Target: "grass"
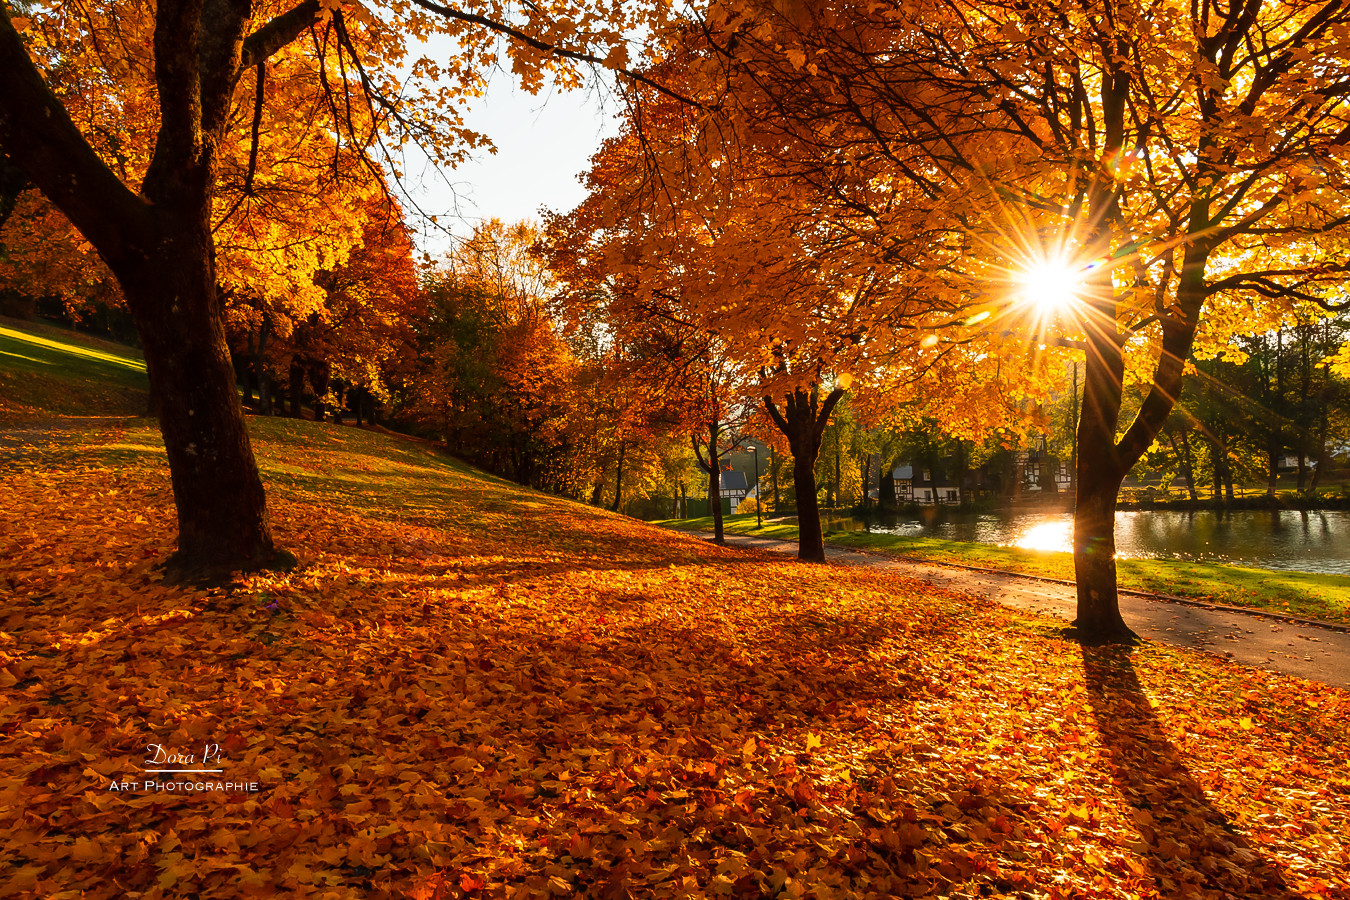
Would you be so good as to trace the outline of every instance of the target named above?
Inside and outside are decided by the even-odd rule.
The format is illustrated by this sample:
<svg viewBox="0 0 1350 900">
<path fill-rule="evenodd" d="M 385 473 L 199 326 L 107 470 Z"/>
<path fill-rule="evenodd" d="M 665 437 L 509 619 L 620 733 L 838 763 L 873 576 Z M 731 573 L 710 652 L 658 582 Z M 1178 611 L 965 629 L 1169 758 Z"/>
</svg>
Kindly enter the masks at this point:
<svg viewBox="0 0 1350 900">
<path fill-rule="evenodd" d="M 1119 586 L 1132 590 L 1161 593 L 1222 604 L 1266 610 L 1339 623 L 1350 622 L 1350 580 L 1342 576 L 1261 569 L 1172 560 L 1121 559 L 1117 563 Z M 910 537 L 854 531 L 837 531 L 826 533 L 827 543 L 854 549 L 879 551 L 934 563 L 964 565 L 1072 581 L 1074 576 L 1071 554 L 920 537 Z M 727 532 L 796 541 L 797 525 L 769 522 L 757 529 L 754 515 L 726 516 L 723 526 Z M 713 525 L 710 516 L 654 523 L 683 530 L 712 531 Z"/>
<path fill-rule="evenodd" d="M 154 565 L 173 549 L 173 505 L 162 449 L 150 420 L 80 431 L 66 444 L 13 446 L 1 471 L 0 582 L 13 598 L 0 611 L 0 896 L 116 897 L 555 898 L 1007 896 L 1036 898 L 1345 896 L 1350 889 L 1350 694 L 1152 643 L 1131 651 L 1088 649 L 1063 639 L 1056 623 L 877 571 L 802 565 L 789 559 L 720 547 L 493 479 L 411 440 L 327 423 L 250 418 L 277 538 L 300 555 L 300 567 L 209 590 L 163 585 Z M 258 788 L 186 793 L 138 788 L 150 743 L 189 753 L 217 743 L 225 780 Z"/>
<path fill-rule="evenodd" d="M 46 324 L 0 318 L 0 422 L 17 422 L 51 416 L 143 416 L 149 408 L 149 394 L 144 362 L 137 350 Z"/>
</svg>

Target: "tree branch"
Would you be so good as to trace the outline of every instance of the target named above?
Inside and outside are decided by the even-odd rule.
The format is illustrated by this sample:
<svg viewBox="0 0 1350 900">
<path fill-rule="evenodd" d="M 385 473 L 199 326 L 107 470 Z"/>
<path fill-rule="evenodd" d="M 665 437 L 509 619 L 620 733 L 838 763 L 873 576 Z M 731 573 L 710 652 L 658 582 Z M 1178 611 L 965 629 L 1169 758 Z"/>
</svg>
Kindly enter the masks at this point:
<svg viewBox="0 0 1350 900">
<path fill-rule="evenodd" d="M 413 0 L 414 4 L 426 10 L 454 20 L 476 25 L 525 44 L 535 49 L 558 57 L 602 66 L 636 83 L 647 86 L 666 96 L 685 104 L 702 109 L 703 104 L 664 85 L 637 71 L 607 63 L 605 59 L 590 53 L 566 48 L 544 41 L 508 24 L 494 20 L 482 15 L 456 10 L 428 0 Z"/>
<path fill-rule="evenodd" d="M 0 92 L 0 143 L 13 162 L 63 212 L 115 270 L 118 263 L 131 257 L 148 241 L 151 222 L 149 206 L 124 185 L 91 147 L 32 61 L 19 34 L 15 31 L 5 4 L 0 4 L 0 82 L 6 86 Z"/>
<path fill-rule="evenodd" d="M 322 9 L 318 0 L 305 0 L 299 5 L 271 20 L 245 39 L 242 50 L 240 65 L 241 70 L 258 65 L 284 47 L 319 20 Z"/>
</svg>

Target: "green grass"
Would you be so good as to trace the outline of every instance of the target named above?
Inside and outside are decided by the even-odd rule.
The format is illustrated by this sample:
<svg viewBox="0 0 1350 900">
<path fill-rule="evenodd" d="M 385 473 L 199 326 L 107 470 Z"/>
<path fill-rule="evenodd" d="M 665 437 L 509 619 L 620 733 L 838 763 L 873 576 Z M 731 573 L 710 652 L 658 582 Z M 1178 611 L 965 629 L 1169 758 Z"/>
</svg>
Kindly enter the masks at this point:
<svg viewBox="0 0 1350 900">
<path fill-rule="evenodd" d="M 47 416 L 142 416 L 148 411 L 149 393 L 144 361 L 134 349 L 41 323 L 4 319 L 0 321 L 0 421 L 12 422 Z"/>
<path fill-rule="evenodd" d="M 9 470 L 166 470 L 165 453 L 157 423 L 146 415 L 148 391 L 144 362 L 134 349 L 41 323 L 0 319 L 0 433 L 0 465 Z M 482 528 L 501 527 L 497 520 L 509 504 L 501 497 L 527 490 L 478 471 L 420 441 L 373 430 L 280 417 L 249 416 L 247 420 L 257 462 L 267 490 L 294 499 L 355 509 L 376 519 L 412 519 L 440 516 L 449 505 L 459 510 L 458 519 L 470 513 L 446 492 L 462 490 L 466 479 L 474 483 L 480 499 L 472 514 L 483 516 Z M 113 417 L 123 420 L 86 427 L 83 417 Z"/>
<path fill-rule="evenodd" d="M 1119 559 L 1118 575 L 1121 588 L 1160 593 L 1223 604 L 1253 608 L 1337 622 L 1350 622 L 1350 579 L 1341 576 L 1249 568 L 1172 560 Z M 826 532 L 827 543 L 847 548 L 878 551 L 935 563 L 965 565 L 1071 581 L 1074 573 L 1071 554 L 919 537 L 909 537 L 853 531 Z M 796 541 L 797 525 L 769 522 L 757 529 L 754 515 L 725 516 L 724 527 L 727 532 Z M 710 517 L 653 523 L 676 529 L 710 531 L 713 525 Z"/>
</svg>

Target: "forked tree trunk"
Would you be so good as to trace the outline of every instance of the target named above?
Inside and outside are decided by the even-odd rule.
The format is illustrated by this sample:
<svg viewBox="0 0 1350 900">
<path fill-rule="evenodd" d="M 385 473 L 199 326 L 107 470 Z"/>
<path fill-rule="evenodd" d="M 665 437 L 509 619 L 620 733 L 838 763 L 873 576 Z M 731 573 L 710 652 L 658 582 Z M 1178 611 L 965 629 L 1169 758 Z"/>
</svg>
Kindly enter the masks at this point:
<svg viewBox="0 0 1350 900">
<path fill-rule="evenodd" d="M 1198 498 L 1195 484 L 1192 455 L 1187 431 L 1182 433 L 1182 443 L 1178 444 L 1175 435 L 1169 431 L 1168 439 L 1178 460 L 1179 468 L 1185 482 L 1189 499 L 1194 503 Z"/>
<path fill-rule="evenodd" d="M 788 394 L 780 411 L 774 398 L 765 396 L 762 403 L 775 424 L 788 440 L 793 457 L 794 491 L 796 499 L 799 535 L 799 561 L 825 562 L 822 527 L 820 520 L 815 469 L 825 427 L 832 411 L 845 392 L 837 387 L 820 403 L 818 389 L 814 387 L 810 390 L 799 388 Z"/>
<path fill-rule="evenodd" d="M 1134 636 L 1120 614 L 1116 580 L 1114 520 L 1118 494 L 1129 465 L 1125 464 L 1115 438 L 1123 394 L 1124 360 L 1121 337 L 1111 328 L 1088 329 L 1082 401 L 1077 434 L 1078 451 L 1073 539 L 1077 607 L 1074 628 L 1085 641 L 1093 643 L 1131 640 Z M 1114 312 L 1109 281 L 1098 287 L 1098 309 L 1102 318 Z"/>
<path fill-rule="evenodd" d="M 1152 384 L 1136 416 L 1118 442 L 1115 437 L 1120 419 L 1124 372 L 1123 345 L 1128 335 L 1118 330 L 1101 326 L 1086 328 L 1087 347 L 1083 395 L 1078 432 L 1077 487 L 1074 524 L 1074 557 L 1077 597 L 1077 615 L 1074 625 L 1080 639 L 1089 644 L 1131 640 L 1136 637 L 1121 617 L 1116 580 L 1114 524 L 1116 501 L 1125 475 L 1151 445 L 1180 397 L 1185 361 L 1189 358 L 1206 293 L 1204 270 L 1211 248 L 1198 240 L 1185 250 L 1174 307 L 1160 321 L 1162 338 Z M 1116 322 L 1110 273 L 1099 274 L 1094 298 L 1086 304 L 1098 323 Z M 1208 206 L 1199 200 L 1192 208 L 1192 224 L 1198 232 L 1200 222 L 1208 221 Z"/>
</svg>

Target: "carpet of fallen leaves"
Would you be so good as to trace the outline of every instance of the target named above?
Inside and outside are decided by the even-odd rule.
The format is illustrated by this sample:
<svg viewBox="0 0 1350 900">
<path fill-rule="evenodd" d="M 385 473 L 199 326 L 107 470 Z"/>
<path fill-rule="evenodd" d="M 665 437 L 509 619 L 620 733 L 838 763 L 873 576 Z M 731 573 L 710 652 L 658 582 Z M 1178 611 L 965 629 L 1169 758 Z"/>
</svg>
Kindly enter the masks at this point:
<svg viewBox="0 0 1350 900">
<path fill-rule="evenodd" d="M 293 444 L 261 441 L 277 533 L 303 560 L 296 572 L 255 576 L 227 589 L 166 588 L 154 567 L 172 548 L 172 502 L 159 456 L 144 463 L 44 463 L 0 478 L 0 860 L 0 895 L 42 897 L 887 897 L 1350 897 L 1350 697 L 1344 692 L 1167 648 L 1082 649 L 1039 620 L 878 572 L 819 567 L 714 546 L 423 460 L 311 439 L 302 455 Z M 259 785 L 257 790 L 110 790 L 143 781 L 149 744 L 188 754 L 218 743 L 223 774 L 184 778 Z"/>
</svg>

